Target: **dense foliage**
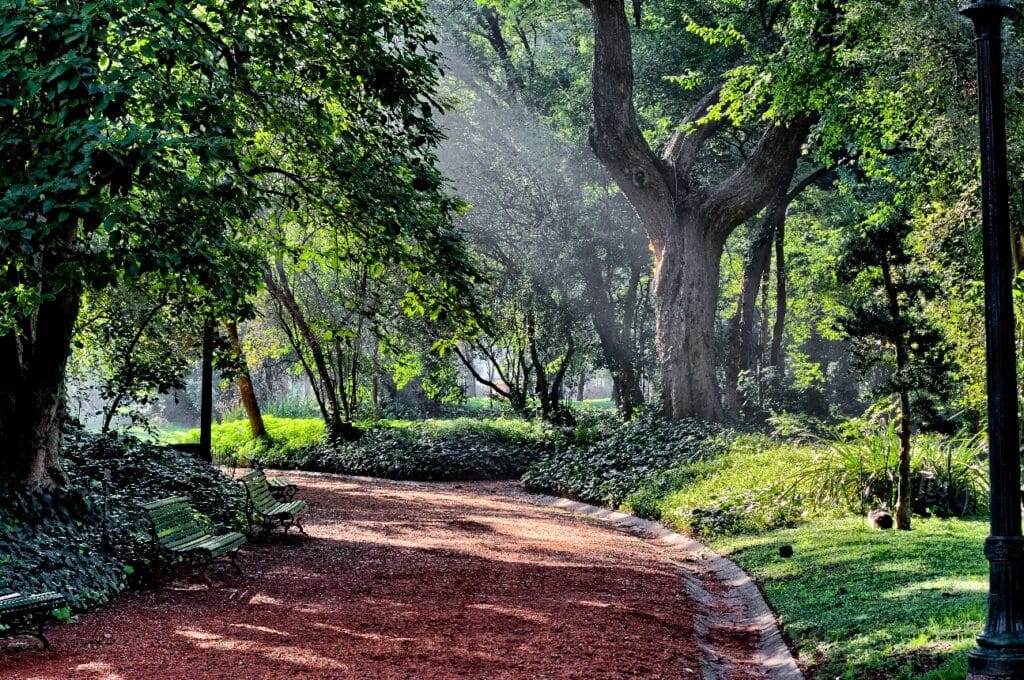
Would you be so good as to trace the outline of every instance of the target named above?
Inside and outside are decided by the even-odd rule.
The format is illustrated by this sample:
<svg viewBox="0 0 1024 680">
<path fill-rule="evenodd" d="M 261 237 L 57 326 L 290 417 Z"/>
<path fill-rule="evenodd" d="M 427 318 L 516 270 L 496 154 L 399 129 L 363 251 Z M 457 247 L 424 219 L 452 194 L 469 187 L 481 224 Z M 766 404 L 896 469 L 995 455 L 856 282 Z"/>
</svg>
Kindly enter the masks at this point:
<svg viewBox="0 0 1024 680">
<path fill-rule="evenodd" d="M 308 449 L 299 457 L 293 460 L 269 458 L 260 461 L 267 465 L 396 479 L 427 480 L 504 479 L 518 476 L 538 457 L 551 450 L 559 439 L 558 432 L 550 427 L 526 421 L 506 420 L 480 420 L 464 418 L 450 421 L 433 421 L 399 422 L 397 426 L 374 427 L 366 431 L 358 441 L 326 441 Z"/>
<path fill-rule="evenodd" d="M 619 427 L 609 427 L 607 423 L 601 424 L 592 432 L 580 432 L 579 441 L 539 460 L 522 476 L 525 488 L 572 497 L 588 502 L 615 506 L 645 485 L 661 482 L 664 472 L 685 463 L 693 463 L 714 455 L 720 448 L 714 437 L 722 432 L 720 427 L 691 420 L 669 422 L 657 417 L 649 409 L 646 413 Z"/>
<path fill-rule="evenodd" d="M 176 495 L 186 496 L 194 509 L 222 528 L 239 528 L 244 512 L 244 494 L 240 487 L 217 470 L 190 455 L 128 438 L 76 433 L 67 440 L 64 450 L 71 486 L 58 492 L 40 491 L 5 495 L 0 506 L 0 584 L 28 592 L 56 590 L 66 595 L 72 609 L 83 609 L 106 602 L 130 585 L 149 578 L 157 564 L 141 503 Z M 103 469 L 111 470 L 111 480 L 104 490 Z"/>
</svg>

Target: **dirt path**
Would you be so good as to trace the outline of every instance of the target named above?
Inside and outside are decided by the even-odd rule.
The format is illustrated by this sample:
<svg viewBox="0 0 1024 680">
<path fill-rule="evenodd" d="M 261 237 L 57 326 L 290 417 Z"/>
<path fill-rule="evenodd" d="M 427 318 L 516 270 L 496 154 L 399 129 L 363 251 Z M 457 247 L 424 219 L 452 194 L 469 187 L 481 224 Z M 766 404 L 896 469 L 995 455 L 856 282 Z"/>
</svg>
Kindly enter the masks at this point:
<svg viewBox="0 0 1024 680">
<path fill-rule="evenodd" d="M 79 623 L 51 631 L 52 653 L 0 646 L 0 676 L 7 678 L 78 678 L 124 680 L 163 678 L 610 678 L 703 678 L 695 622 L 708 605 L 691 599 L 679 570 L 656 546 L 592 520 L 522 501 L 511 484 L 480 483 L 417 485 L 294 474 L 302 496 L 311 504 L 305 521 L 309 539 L 277 539 L 245 548 L 239 560 L 247 575 L 217 572 L 214 590 L 186 583 L 126 596 L 104 611 L 81 616 Z M 758 677 L 753 672 L 736 668 L 714 674 L 728 679 Z M 740 657 L 745 647 L 741 636 L 731 643 Z"/>
</svg>

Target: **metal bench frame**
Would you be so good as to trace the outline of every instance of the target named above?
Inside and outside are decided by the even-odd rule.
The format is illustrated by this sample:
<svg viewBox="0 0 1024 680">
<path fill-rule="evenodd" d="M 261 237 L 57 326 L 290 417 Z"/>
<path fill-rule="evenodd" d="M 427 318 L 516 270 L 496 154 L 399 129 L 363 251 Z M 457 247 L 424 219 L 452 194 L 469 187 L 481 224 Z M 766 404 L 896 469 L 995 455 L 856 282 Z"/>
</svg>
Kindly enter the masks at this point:
<svg viewBox="0 0 1024 680">
<path fill-rule="evenodd" d="M 8 627 L 0 632 L 0 638 L 8 639 L 17 637 L 30 636 L 39 640 L 45 651 L 52 648 L 43 631 L 44 622 L 53 618 L 52 610 L 67 606 L 66 597 L 56 592 L 46 592 L 27 595 L 5 588 L 0 588 L 0 623 Z"/>
<path fill-rule="evenodd" d="M 214 535 L 198 522 L 185 497 L 172 497 L 141 505 L 147 512 L 152 536 L 155 543 L 161 549 L 186 560 L 190 565 L 199 567 L 201 578 L 206 585 L 212 586 L 208 573 L 209 567 L 218 560 L 224 559 L 233 566 L 239 575 L 244 575 L 236 560 L 236 554 L 239 548 L 247 542 L 245 536 L 237 531 Z"/>
<path fill-rule="evenodd" d="M 269 531 L 276 527 L 281 527 L 286 535 L 292 526 L 296 527 L 302 534 L 306 534 L 300 519 L 308 507 L 305 501 L 280 502 L 273 497 L 271 488 L 263 470 L 254 470 L 242 476 L 238 481 L 246 489 L 247 499 L 247 516 L 251 532 L 259 527 L 261 531 Z"/>
</svg>

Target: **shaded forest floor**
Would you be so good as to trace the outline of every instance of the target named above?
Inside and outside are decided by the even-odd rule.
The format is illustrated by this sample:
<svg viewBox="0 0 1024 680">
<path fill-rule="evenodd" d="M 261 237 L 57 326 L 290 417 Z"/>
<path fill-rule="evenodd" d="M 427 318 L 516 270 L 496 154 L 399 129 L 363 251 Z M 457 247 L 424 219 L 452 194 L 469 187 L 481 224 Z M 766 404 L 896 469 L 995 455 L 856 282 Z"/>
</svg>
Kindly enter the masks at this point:
<svg viewBox="0 0 1024 680">
<path fill-rule="evenodd" d="M 276 537 L 245 547 L 239 559 L 246 576 L 217 570 L 213 590 L 188 581 L 127 595 L 105 610 L 80 616 L 79 622 L 52 630 L 53 652 L 34 651 L 17 642 L 0 647 L 0 676 L 11 678 L 460 678 L 700 678 L 700 661 L 694 621 L 702 606 L 688 597 L 684 577 L 663 553 L 645 541 L 591 520 L 525 502 L 511 483 L 412 484 L 296 474 L 292 475 L 310 506 L 305 522 L 309 537 Z M 739 634 L 733 643 L 735 658 L 743 658 L 746 644 Z M 752 670 L 734 669 L 728 678 L 757 677 Z"/>
</svg>

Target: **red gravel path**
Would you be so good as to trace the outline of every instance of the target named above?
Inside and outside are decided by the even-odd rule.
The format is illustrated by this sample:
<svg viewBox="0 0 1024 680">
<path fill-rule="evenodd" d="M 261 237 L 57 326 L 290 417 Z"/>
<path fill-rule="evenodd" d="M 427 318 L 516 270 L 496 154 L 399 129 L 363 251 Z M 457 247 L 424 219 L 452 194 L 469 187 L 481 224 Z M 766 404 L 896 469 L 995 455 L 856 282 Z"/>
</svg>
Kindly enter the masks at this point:
<svg viewBox="0 0 1024 680">
<path fill-rule="evenodd" d="M 684 579 L 659 551 L 646 542 L 592 521 L 518 500 L 512 485 L 479 483 L 420 485 L 296 475 L 302 498 L 308 499 L 307 539 L 274 539 L 246 547 L 238 560 L 247 574 L 240 578 L 230 571 L 216 572 L 214 589 L 185 583 L 127 595 L 106 610 L 81 616 L 78 623 L 51 631 L 54 652 L 34 651 L 19 643 L 0 647 L 0 676 L 7 678 L 99 679 L 176 678 L 699 678 L 701 674 L 693 623 L 699 605 L 687 598 Z"/>
</svg>

